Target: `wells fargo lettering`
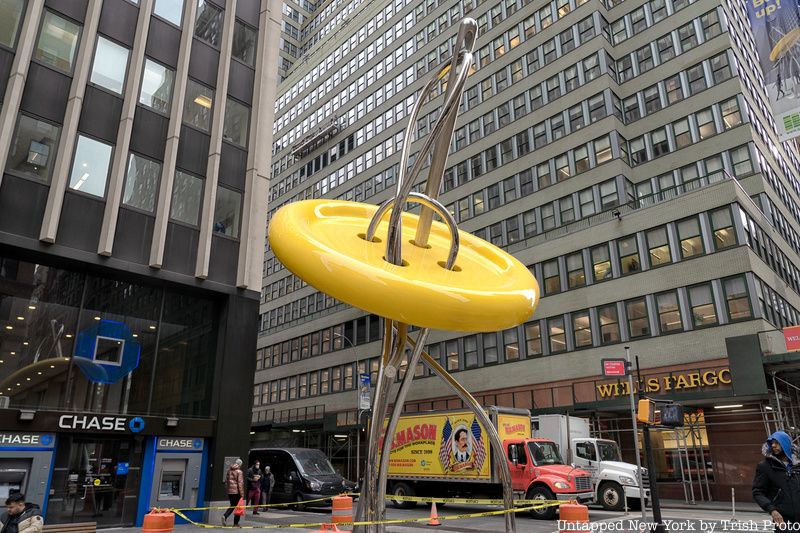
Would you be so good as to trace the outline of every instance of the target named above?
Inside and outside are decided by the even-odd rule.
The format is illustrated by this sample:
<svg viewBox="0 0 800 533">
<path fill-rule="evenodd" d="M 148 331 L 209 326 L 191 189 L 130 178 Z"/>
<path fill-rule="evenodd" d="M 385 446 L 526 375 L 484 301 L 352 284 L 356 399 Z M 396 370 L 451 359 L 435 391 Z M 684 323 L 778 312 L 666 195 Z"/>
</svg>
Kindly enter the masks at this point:
<svg viewBox="0 0 800 533">
<path fill-rule="evenodd" d="M 639 392 L 654 393 L 668 393 L 673 391 L 712 387 L 731 384 L 730 370 L 726 368 L 718 369 L 677 374 L 658 377 L 646 377 L 640 380 L 638 384 Z M 596 385 L 597 391 L 602 399 L 628 395 L 630 391 L 627 382 L 618 382 L 614 383 L 604 383 Z"/>
</svg>

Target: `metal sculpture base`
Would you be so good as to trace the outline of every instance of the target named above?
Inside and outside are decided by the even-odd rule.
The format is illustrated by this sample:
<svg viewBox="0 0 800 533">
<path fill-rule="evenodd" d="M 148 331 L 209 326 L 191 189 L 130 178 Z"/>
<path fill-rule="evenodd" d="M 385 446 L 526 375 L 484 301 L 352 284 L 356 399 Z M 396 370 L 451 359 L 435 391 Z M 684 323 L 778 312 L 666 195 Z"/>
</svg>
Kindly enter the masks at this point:
<svg viewBox="0 0 800 533">
<path fill-rule="evenodd" d="M 452 59 L 426 84 L 414 106 L 404 138 L 396 195 L 379 208 L 369 226 L 366 238 L 371 241 L 382 218 L 391 208 L 386 245 L 386 260 L 395 265 L 402 265 L 402 237 L 401 217 L 403 208 L 408 201 L 421 202 L 422 208 L 413 245 L 426 247 L 434 211 L 442 217 L 451 230 L 451 248 L 444 267 L 452 269 L 459 249 L 458 234 L 454 219 L 437 200 L 460 102 L 473 60 L 472 53 L 477 35 L 476 20 L 467 18 L 460 25 Z M 491 444 L 494 460 L 503 488 L 506 533 L 516 532 L 510 471 L 498 432 L 476 399 L 428 354 L 422 351 L 431 329 L 421 328 L 415 341 L 409 336 L 407 324 L 386 318 L 382 353 L 372 413 L 364 481 L 356 511 L 355 521 L 379 522 L 385 520 L 385 499 L 391 442 L 420 359 L 461 398 L 485 429 Z M 412 168 L 406 172 L 413 131 L 421 106 L 433 89 L 449 72 L 447 87 L 440 117 L 420 151 Z M 432 157 L 425 193 L 411 193 L 412 185 L 427 159 L 429 153 Z M 384 423 L 388 415 L 391 389 L 409 349 L 404 375 L 385 428 Z M 354 533 L 385 533 L 385 524 L 354 526 Z M 383 436 L 382 450 L 377 450 Z"/>
</svg>

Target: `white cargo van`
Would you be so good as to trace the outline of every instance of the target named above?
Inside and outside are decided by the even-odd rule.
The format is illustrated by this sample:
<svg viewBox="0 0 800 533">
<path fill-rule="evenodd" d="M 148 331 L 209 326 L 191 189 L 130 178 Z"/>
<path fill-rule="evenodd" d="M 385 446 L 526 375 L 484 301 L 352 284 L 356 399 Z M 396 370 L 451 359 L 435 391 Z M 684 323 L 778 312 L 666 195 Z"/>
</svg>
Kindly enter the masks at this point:
<svg viewBox="0 0 800 533">
<path fill-rule="evenodd" d="M 649 499 L 649 485 L 646 468 L 642 472 L 644 491 L 640 490 L 636 473 L 636 465 L 622 461 L 619 447 L 614 440 L 591 438 L 588 419 L 562 415 L 540 415 L 532 417 L 532 437 L 552 439 L 558 446 L 566 462 L 591 473 L 597 502 L 608 510 L 622 510 L 625 506 L 625 497 L 629 508 L 639 508 L 643 491 L 646 503 Z"/>
</svg>

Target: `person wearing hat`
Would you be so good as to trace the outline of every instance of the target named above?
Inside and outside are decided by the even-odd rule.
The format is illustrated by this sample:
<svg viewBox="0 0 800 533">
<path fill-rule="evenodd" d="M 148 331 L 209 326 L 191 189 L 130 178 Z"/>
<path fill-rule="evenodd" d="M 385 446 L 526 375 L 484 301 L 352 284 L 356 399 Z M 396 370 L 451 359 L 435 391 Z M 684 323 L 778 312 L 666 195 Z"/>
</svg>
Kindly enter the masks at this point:
<svg viewBox="0 0 800 533">
<path fill-rule="evenodd" d="M 270 501 L 271 495 L 275 482 L 275 478 L 271 471 L 270 466 L 264 466 L 264 474 L 261 479 L 261 504 L 264 506 L 268 505 Z M 265 507 L 261 510 L 266 511 L 269 509 Z"/>
<path fill-rule="evenodd" d="M 225 527 L 227 518 L 233 513 L 238 503 L 245 495 L 244 484 L 244 475 L 241 469 L 242 461 L 239 457 L 231 465 L 226 475 L 225 485 L 231 507 L 226 510 L 222 518 L 222 523 Z M 240 515 L 234 515 L 234 526 L 239 527 Z"/>
<path fill-rule="evenodd" d="M 800 449 L 792 445 L 791 437 L 785 431 L 778 431 L 769 436 L 762 449 L 765 459 L 758 464 L 753 482 L 752 494 L 755 501 L 764 511 L 770 514 L 775 525 L 775 530 L 780 531 L 795 528 L 800 521 Z"/>
</svg>

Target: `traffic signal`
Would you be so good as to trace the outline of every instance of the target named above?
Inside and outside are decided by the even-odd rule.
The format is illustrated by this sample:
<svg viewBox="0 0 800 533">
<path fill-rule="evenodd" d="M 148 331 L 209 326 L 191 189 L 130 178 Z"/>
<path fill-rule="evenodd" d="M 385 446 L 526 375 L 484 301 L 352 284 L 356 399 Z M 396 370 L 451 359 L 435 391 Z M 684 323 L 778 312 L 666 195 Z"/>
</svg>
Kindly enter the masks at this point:
<svg viewBox="0 0 800 533">
<path fill-rule="evenodd" d="M 661 409 L 661 424 L 670 427 L 684 427 L 684 410 L 682 405 L 673 403 L 664 405 Z"/>
<path fill-rule="evenodd" d="M 655 411 L 656 409 L 654 401 L 647 399 L 641 399 L 638 401 L 637 420 L 642 423 L 652 425 L 655 423 Z"/>
</svg>

